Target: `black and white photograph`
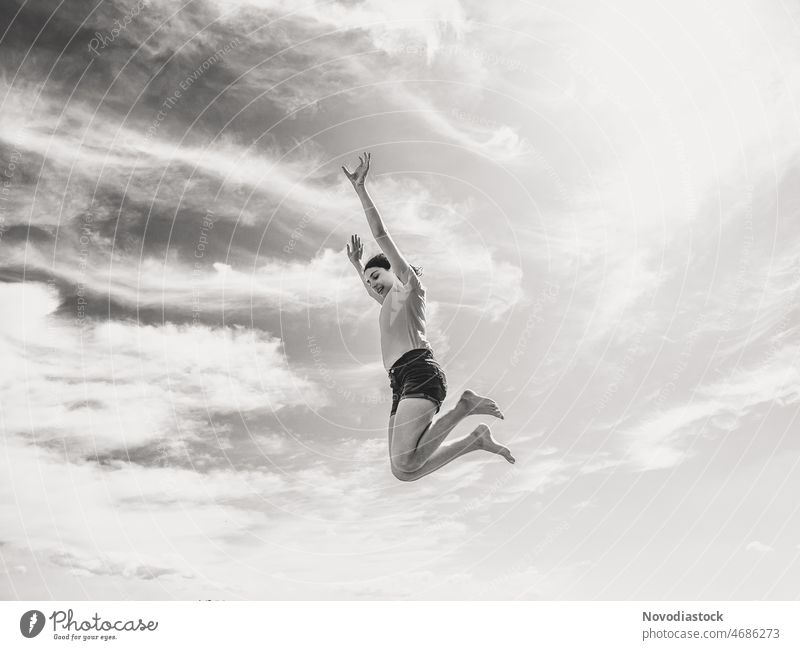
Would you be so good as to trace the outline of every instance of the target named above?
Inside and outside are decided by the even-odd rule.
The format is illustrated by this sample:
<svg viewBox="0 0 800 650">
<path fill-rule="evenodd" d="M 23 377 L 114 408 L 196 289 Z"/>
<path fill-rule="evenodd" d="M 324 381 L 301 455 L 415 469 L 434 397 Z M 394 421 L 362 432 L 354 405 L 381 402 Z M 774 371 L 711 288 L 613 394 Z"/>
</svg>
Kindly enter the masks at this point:
<svg viewBox="0 0 800 650">
<path fill-rule="evenodd" d="M 47 602 L 174 601 L 670 601 L 797 601 L 800 596 L 800 355 L 800 4 L 795 0 L 501 0 L 0 0 L 0 598 L 32 602 L 48 617 Z"/>
</svg>

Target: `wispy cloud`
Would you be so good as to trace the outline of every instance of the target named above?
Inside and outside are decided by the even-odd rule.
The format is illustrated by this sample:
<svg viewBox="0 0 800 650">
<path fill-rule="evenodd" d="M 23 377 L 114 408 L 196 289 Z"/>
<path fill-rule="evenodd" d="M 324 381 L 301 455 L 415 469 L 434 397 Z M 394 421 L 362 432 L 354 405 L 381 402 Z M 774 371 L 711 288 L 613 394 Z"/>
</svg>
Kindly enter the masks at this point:
<svg viewBox="0 0 800 650">
<path fill-rule="evenodd" d="M 771 546 L 758 541 L 753 541 L 748 543 L 744 550 L 749 551 L 753 551 L 760 554 L 764 554 L 774 552 L 774 548 Z"/>
<path fill-rule="evenodd" d="M 784 407 L 800 401 L 800 374 L 792 361 L 800 351 L 797 345 L 782 349 L 786 356 L 772 357 L 746 368 L 736 369 L 722 377 L 697 388 L 693 397 L 682 403 L 636 417 L 636 421 L 622 426 L 618 432 L 624 442 L 625 460 L 639 470 L 649 470 L 674 466 L 697 453 L 696 438 L 716 430 L 724 434 L 737 429 L 762 406 L 776 404 Z"/>
</svg>

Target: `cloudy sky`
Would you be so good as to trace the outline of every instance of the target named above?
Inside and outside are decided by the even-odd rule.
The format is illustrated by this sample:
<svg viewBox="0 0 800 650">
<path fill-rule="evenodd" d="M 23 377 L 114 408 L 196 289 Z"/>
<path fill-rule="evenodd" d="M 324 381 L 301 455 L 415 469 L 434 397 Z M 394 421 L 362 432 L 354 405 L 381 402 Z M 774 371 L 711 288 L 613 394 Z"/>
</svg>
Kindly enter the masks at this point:
<svg viewBox="0 0 800 650">
<path fill-rule="evenodd" d="M 797 414 L 800 401 L 800 6 L 787 1 L 564 2 L 195 0 L 3 1 L 0 22 L 0 431 L 0 596 L 7 599 L 431 599 L 797 599 L 800 595 Z M 361 210 L 339 168 L 372 151 L 371 190 L 403 252 L 424 270 L 432 345 L 447 374 L 452 400 L 466 387 L 492 395 L 507 414 L 492 430 L 519 459 L 514 466 L 474 453 L 415 483 L 399 483 L 389 472 L 386 430 L 391 395 L 380 359 L 376 304 L 367 296 L 346 259 L 345 242 L 355 232 L 376 252 Z"/>
</svg>

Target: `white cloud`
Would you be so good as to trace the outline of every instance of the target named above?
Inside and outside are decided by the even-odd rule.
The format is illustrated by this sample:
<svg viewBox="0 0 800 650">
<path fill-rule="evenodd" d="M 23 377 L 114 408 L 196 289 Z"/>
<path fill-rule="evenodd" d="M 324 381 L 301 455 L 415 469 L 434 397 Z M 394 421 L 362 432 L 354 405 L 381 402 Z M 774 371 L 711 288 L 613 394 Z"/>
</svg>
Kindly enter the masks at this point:
<svg viewBox="0 0 800 650">
<path fill-rule="evenodd" d="M 257 195 L 266 195 L 300 211 L 324 205 L 328 212 L 341 212 L 345 207 L 340 196 L 331 193 L 313 181 L 314 171 L 321 166 L 321 161 L 307 156 L 302 149 L 290 159 L 274 148 L 238 145 L 223 134 L 204 146 L 196 143 L 198 136 L 187 134 L 182 141 L 172 140 L 163 132 L 151 138 L 132 122 L 121 122 L 102 111 L 91 112 L 76 104 L 62 105 L 60 100 L 43 93 L 37 87 L 21 85 L 0 87 L 0 94 L 5 94 L 4 109 L 8 113 L 0 126 L 0 138 L 21 151 L 24 157 L 32 154 L 43 157 L 50 167 L 39 183 L 52 184 L 56 179 L 69 180 L 61 189 L 65 198 L 80 190 L 93 197 L 98 190 L 95 184 L 103 184 L 114 189 L 125 188 L 129 199 L 149 203 L 158 198 L 157 187 L 170 202 L 180 197 L 190 206 L 195 191 L 211 197 L 208 187 L 198 187 L 188 176 L 211 177 L 235 190 L 245 187 Z M 50 215 L 36 211 L 36 223 L 59 223 L 63 209 L 56 209 Z M 237 211 L 236 217 L 247 222 L 251 213 Z M 30 110 L 34 97 L 38 97 L 35 112 Z M 81 178 L 89 184 L 81 190 Z M 61 128 L 53 128 L 53 123 L 61 123 Z"/>
<path fill-rule="evenodd" d="M 470 26 L 459 0 L 445 0 L 441 2 L 431 3 L 424 0 L 409 0 L 399 3 L 388 0 L 364 0 L 356 4 L 326 3 L 310 3 L 300 6 L 284 0 L 237 0 L 233 2 L 219 2 L 219 9 L 229 21 L 235 21 L 242 9 L 267 9 L 280 13 L 285 21 L 296 21 L 307 26 L 310 31 L 328 31 L 333 29 L 346 33 L 356 30 L 361 30 L 368 35 L 373 45 L 389 53 L 397 52 L 400 47 L 404 53 L 410 44 L 422 47 L 430 61 L 441 48 L 443 39 L 452 35 L 459 37 Z"/>
<path fill-rule="evenodd" d="M 160 327 L 110 321 L 78 329 L 49 313 L 55 306 L 52 293 L 45 285 L 28 283 L 17 285 L 0 284 L 0 299 L 10 313 L 25 315 L 24 330 L 7 321 L 0 342 L 5 356 L 0 376 L 5 405 L 2 426 L 8 434 L 24 434 L 41 442 L 63 440 L 70 455 L 131 448 L 160 439 L 202 436 L 209 415 L 265 410 L 276 411 L 288 405 L 322 405 L 326 399 L 314 384 L 292 372 L 284 359 L 280 341 L 256 330 L 167 324 Z"/>
<path fill-rule="evenodd" d="M 746 551 L 753 551 L 758 553 L 763 554 L 774 552 L 774 548 L 771 546 L 758 541 L 752 541 L 747 544 L 745 548 Z"/>
<path fill-rule="evenodd" d="M 636 424 L 623 426 L 620 433 L 625 445 L 625 461 L 642 471 L 671 467 L 678 464 L 695 453 L 689 449 L 692 438 L 704 433 L 710 426 L 720 428 L 727 433 L 738 429 L 747 416 L 758 412 L 759 407 L 780 400 L 783 405 L 791 404 L 800 400 L 800 374 L 794 362 L 800 352 L 800 346 L 792 345 L 783 348 L 780 355 L 771 357 L 749 367 L 735 370 L 724 378 L 695 388 L 693 398 L 665 409 L 642 416 Z"/>
<path fill-rule="evenodd" d="M 391 89 L 397 95 L 396 102 L 416 112 L 428 127 L 468 150 L 485 156 L 495 162 L 504 164 L 529 162 L 525 156 L 531 152 L 529 143 L 519 135 L 518 129 L 460 109 L 441 108 L 435 103 L 426 99 L 419 91 L 412 92 L 399 85 Z"/>
</svg>

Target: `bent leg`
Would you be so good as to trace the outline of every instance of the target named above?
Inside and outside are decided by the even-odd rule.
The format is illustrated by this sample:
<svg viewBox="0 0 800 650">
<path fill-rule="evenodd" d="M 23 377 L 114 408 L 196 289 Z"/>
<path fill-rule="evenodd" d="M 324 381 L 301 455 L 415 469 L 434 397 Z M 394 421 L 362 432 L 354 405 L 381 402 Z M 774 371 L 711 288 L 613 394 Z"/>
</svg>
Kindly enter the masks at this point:
<svg viewBox="0 0 800 650">
<path fill-rule="evenodd" d="M 405 398 L 400 401 L 395 417 L 390 419 L 390 452 L 393 474 L 401 480 L 414 480 L 435 470 L 467 452 L 479 449 L 502 455 L 510 462 L 515 462 L 509 450 L 493 441 L 489 428 L 485 425 L 480 425 L 467 437 L 440 448 L 446 437 L 465 416 L 480 413 L 503 417 L 494 403 L 486 398 L 481 398 L 467 390 L 454 408 L 433 423 L 437 403 L 423 398 Z"/>
<path fill-rule="evenodd" d="M 400 399 L 390 430 L 390 455 L 392 466 L 404 471 L 410 471 L 419 467 L 423 463 L 416 458 L 417 446 L 421 436 L 430 426 L 436 411 L 436 404 L 430 400 L 423 398 L 409 398 Z"/>
<path fill-rule="evenodd" d="M 401 481 L 414 481 L 433 472 L 464 454 L 478 450 L 483 450 L 502 456 L 509 462 L 513 464 L 515 460 L 508 449 L 497 443 L 492 437 L 488 426 L 481 424 L 474 431 L 464 438 L 442 446 L 420 467 L 411 471 L 404 471 L 393 466 L 393 475 Z"/>
<path fill-rule="evenodd" d="M 452 409 L 443 415 L 426 430 L 421 433 L 416 445 L 416 459 L 420 466 L 431 458 L 455 426 L 466 417 L 472 415 L 489 415 L 503 419 L 503 415 L 493 400 L 478 395 L 472 391 L 466 390 Z"/>
</svg>

